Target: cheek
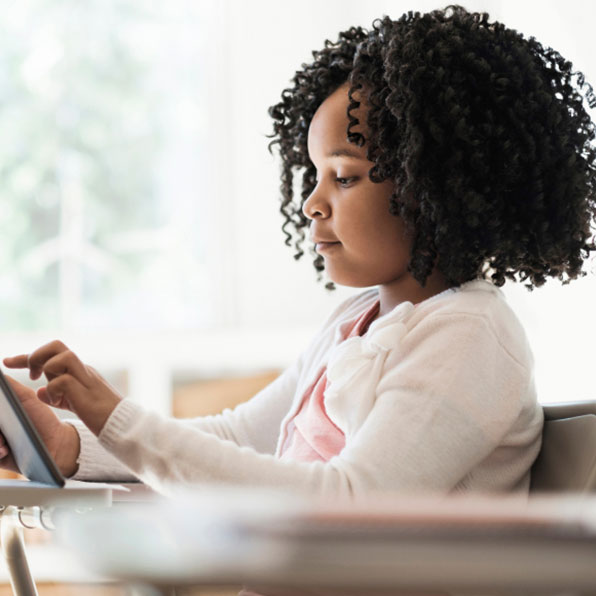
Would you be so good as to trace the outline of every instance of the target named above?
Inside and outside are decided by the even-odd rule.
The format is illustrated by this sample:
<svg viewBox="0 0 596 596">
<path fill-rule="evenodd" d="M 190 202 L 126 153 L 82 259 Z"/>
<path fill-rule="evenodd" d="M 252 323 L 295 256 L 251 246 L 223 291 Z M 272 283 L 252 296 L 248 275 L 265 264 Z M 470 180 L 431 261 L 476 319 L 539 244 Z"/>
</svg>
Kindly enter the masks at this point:
<svg viewBox="0 0 596 596">
<path fill-rule="evenodd" d="M 400 246 L 401 248 L 405 247 L 410 248 L 412 243 L 411 236 L 407 234 L 405 226 L 402 219 L 390 214 L 388 216 L 388 233 L 393 239 L 393 243 Z"/>
<path fill-rule="evenodd" d="M 383 201 L 383 204 L 378 206 L 371 218 L 371 232 L 370 236 L 373 242 L 382 247 L 382 249 L 393 254 L 406 252 L 409 254 L 412 241 L 406 232 L 406 228 L 402 219 L 389 213 L 388 206 L 388 202 Z"/>
<path fill-rule="evenodd" d="M 378 239 L 377 243 L 379 250 L 391 260 L 400 261 L 405 259 L 409 260 L 411 245 L 411 241 L 404 236 L 403 226 L 399 225 L 386 226 L 386 228 L 378 234 Z"/>
</svg>

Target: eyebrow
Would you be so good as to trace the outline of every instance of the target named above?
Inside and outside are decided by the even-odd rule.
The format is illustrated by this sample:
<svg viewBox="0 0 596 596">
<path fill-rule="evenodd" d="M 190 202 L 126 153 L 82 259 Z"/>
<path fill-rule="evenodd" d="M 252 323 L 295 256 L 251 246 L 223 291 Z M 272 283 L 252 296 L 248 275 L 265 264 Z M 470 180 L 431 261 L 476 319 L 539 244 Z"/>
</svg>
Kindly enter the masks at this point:
<svg viewBox="0 0 596 596">
<path fill-rule="evenodd" d="M 352 150 L 348 148 L 336 148 L 327 154 L 328 157 L 348 157 L 358 159 L 363 159 L 361 155 Z"/>
</svg>

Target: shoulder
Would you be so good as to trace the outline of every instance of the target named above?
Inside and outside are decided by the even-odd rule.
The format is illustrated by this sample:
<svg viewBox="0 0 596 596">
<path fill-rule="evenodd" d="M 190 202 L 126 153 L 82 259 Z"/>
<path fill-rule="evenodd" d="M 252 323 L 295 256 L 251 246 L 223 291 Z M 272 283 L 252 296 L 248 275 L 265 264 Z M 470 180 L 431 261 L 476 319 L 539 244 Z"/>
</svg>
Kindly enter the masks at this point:
<svg viewBox="0 0 596 596">
<path fill-rule="evenodd" d="M 407 324 L 408 330 L 412 332 L 441 328 L 448 331 L 444 336 L 445 341 L 459 342 L 469 338 L 477 342 L 483 338 L 488 342 L 497 344 L 515 360 L 524 366 L 530 366 L 532 362 L 531 352 L 523 326 L 509 305 L 503 292 L 493 284 L 484 280 L 474 280 L 459 287 L 450 289 L 419 304 L 412 311 Z M 483 349 L 480 343 L 477 349 Z"/>
</svg>

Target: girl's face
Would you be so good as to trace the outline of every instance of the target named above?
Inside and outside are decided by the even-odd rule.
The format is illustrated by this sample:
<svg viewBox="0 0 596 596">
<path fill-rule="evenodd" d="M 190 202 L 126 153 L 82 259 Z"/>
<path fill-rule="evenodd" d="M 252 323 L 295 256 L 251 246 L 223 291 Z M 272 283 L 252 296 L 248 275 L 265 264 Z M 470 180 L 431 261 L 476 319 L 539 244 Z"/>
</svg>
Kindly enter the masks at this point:
<svg viewBox="0 0 596 596">
<path fill-rule="evenodd" d="M 367 173 L 374 164 L 366 159 L 366 148 L 349 143 L 346 139 L 348 95 L 347 83 L 335 91 L 320 106 L 313 117 L 308 134 L 308 149 L 310 158 L 317 170 L 317 185 L 303 206 L 303 213 L 311 220 L 310 235 L 316 246 L 316 251 L 324 258 L 326 270 L 331 280 L 341 285 L 360 287 L 401 283 L 408 278 L 407 286 L 413 281 L 407 270 L 410 255 L 411 241 L 406 235 L 403 221 L 389 213 L 389 200 L 393 186 L 393 182 L 373 183 Z M 366 121 L 366 112 L 361 103 L 361 108 L 352 112 L 361 123 L 351 130 L 367 135 L 363 125 Z"/>
</svg>

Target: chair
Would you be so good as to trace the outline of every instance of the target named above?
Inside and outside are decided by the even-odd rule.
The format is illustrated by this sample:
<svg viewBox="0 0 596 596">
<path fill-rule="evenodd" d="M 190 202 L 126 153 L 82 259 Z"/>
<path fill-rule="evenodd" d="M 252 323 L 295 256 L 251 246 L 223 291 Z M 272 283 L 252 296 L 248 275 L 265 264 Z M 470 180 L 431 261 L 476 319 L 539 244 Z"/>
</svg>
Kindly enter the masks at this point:
<svg viewBox="0 0 596 596">
<path fill-rule="evenodd" d="M 596 401 L 579 401 L 577 402 L 550 404 L 544 406 L 545 422 L 543 432 L 543 444 L 537 459 L 533 466 L 531 476 L 531 492 L 591 492 L 596 490 Z"/>
</svg>

